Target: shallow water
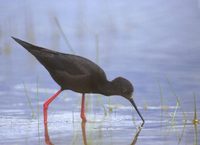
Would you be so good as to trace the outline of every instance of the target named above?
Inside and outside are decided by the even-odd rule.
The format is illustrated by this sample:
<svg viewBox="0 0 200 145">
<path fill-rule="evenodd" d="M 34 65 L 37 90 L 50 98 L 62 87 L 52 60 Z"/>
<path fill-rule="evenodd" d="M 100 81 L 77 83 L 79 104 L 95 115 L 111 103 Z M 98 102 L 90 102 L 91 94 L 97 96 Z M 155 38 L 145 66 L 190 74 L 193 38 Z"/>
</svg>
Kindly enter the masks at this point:
<svg viewBox="0 0 200 145">
<path fill-rule="evenodd" d="M 87 105 L 87 111 L 86 115 L 88 120 L 85 124 L 81 122 L 79 111 L 80 98 L 80 94 L 70 93 L 65 91 L 50 105 L 49 109 L 48 126 L 44 127 L 43 123 L 42 106 L 43 101 L 42 100 L 51 94 L 55 89 L 43 88 L 38 89 L 33 87 L 33 84 L 26 84 L 27 93 L 29 95 L 31 102 L 31 106 L 28 102 L 28 98 L 24 94 L 26 90 L 22 90 L 21 84 L 19 84 L 15 86 L 14 85 L 11 96 L 15 96 L 15 100 L 6 103 L 6 100 L 1 106 L 0 129 L 0 144 L 4 145 L 27 144 L 66 144 L 77 145 L 81 144 L 86 145 L 94 144 L 111 145 L 118 145 L 125 144 L 129 145 L 138 144 L 152 145 L 154 144 L 158 145 L 169 144 L 198 144 L 199 126 L 192 125 L 193 112 L 182 112 L 182 108 L 175 106 L 169 106 L 165 107 L 157 106 L 150 106 L 144 107 L 138 104 L 138 107 L 145 119 L 145 124 L 141 129 L 141 120 L 133 109 L 128 102 L 124 102 L 125 106 L 119 102 L 124 100 L 118 97 L 118 103 L 114 103 L 114 101 L 109 102 L 105 97 L 97 98 L 100 96 L 90 95 L 86 96 L 87 101 L 85 101 L 91 105 Z M 172 116 L 177 108 L 177 111 L 174 120 Z M 103 110 L 102 104 L 103 104 L 106 111 Z M 42 95 L 44 98 L 40 98 Z"/>
<path fill-rule="evenodd" d="M 73 1 L 39 1 L 35 0 L 25 1 L 10 0 L 1 2 L 0 9 L 0 121 L 0 144 L 10 145 L 23 144 L 68 144 L 77 145 L 81 144 L 96 145 L 124 145 L 134 144 L 149 145 L 178 144 L 182 145 L 189 144 L 199 144 L 199 126 L 191 124 L 194 117 L 194 93 L 196 97 L 197 115 L 200 116 L 199 94 L 200 86 L 200 58 L 200 31 L 199 27 L 200 23 L 199 0 L 188 0 L 166 1 L 162 0 L 144 1 L 133 1 L 129 0 L 120 2 L 112 1 L 85 1 L 81 0 Z M 135 102 L 147 122 L 140 129 L 141 120 L 128 102 L 119 96 L 107 97 L 95 95 L 87 95 L 87 116 L 89 121 L 82 125 L 79 115 L 81 95 L 70 91 L 65 91 L 50 105 L 48 127 L 44 128 L 43 124 L 42 105 L 44 101 L 59 89 L 48 73 L 31 55 L 9 37 L 14 36 L 41 46 L 68 53 L 72 53 L 70 45 L 76 54 L 86 57 L 98 63 L 105 71 L 110 81 L 119 75 L 129 79 L 135 86 Z M 55 20 L 58 20 L 68 42 L 64 38 Z"/>
<path fill-rule="evenodd" d="M 48 126 L 44 129 L 42 115 L 41 111 L 34 117 L 30 116 L 31 112 L 27 112 L 27 113 L 23 110 L 17 109 L 19 110 L 0 110 L 5 115 L 1 115 L 0 124 L 1 124 L 0 137 L 1 139 L 0 144 L 10 145 L 21 144 L 68 144 L 77 145 L 82 144 L 86 145 L 87 144 L 118 145 L 125 144 L 129 145 L 136 144 L 144 144 L 151 145 L 155 144 L 159 145 L 168 144 L 198 144 L 197 140 L 198 138 L 198 125 L 193 125 L 190 120 L 183 122 L 183 116 L 180 111 L 177 113 L 175 123 L 176 124 L 172 125 L 169 114 L 174 109 L 170 109 L 160 114 L 160 109 L 157 107 L 151 107 L 154 109 L 149 109 L 145 111 L 141 108 L 140 109 L 145 117 L 146 122 L 142 128 L 140 128 L 141 121 L 135 116 L 137 115 L 132 116 L 133 111 L 129 108 L 121 106 L 120 110 L 108 113 L 107 115 L 97 112 L 87 113 L 88 122 L 84 124 L 80 121 L 79 112 L 75 110 L 74 112 L 68 109 L 67 110 L 54 108 L 52 104 L 50 108 L 49 115 L 49 121 Z M 189 118 L 190 118 L 194 115 L 191 113 L 187 113 Z M 66 106 L 71 103 L 66 102 Z"/>
</svg>

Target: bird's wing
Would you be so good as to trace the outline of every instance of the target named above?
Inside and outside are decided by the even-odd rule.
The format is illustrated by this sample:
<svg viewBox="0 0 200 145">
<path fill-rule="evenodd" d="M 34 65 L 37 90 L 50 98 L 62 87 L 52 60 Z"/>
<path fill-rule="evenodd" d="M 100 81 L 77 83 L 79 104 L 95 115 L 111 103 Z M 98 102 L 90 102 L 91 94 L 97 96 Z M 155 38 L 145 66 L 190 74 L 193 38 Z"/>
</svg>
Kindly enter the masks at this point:
<svg viewBox="0 0 200 145">
<path fill-rule="evenodd" d="M 78 56 L 76 56 L 69 54 L 58 53 L 50 52 L 38 52 L 37 56 L 36 54 L 35 56 L 41 64 L 43 64 L 49 72 L 56 70 L 58 71 L 67 73 L 74 76 L 85 75 L 89 75 L 89 69 L 87 64 L 85 67 L 85 63 L 82 60 L 78 59 Z"/>
<path fill-rule="evenodd" d="M 34 55 L 39 62 L 51 73 L 52 72 L 55 70 L 62 71 L 64 71 L 72 75 L 76 75 L 75 76 L 79 75 L 92 74 L 90 73 L 97 74 L 99 73 L 105 75 L 104 71 L 97 65 L 91 61 L 85 58 L 78 56 L 70 54 L 66 54 L 58 52 L 44 48 L 34 45 L 19 39 L 14 37 L 12 37 L 13 39 L 21 45 L 33 55 Z"/>
<path fill-rule="evenodd" d="M 60 76 L 61 81 L 66 80 L 72 82 L 77 82 L 81 80 L 82 81 L 87 81 L 89 77 L 90 79 L 91 75 L 87 74 L 74 75 L 67 73 L 69 72 L 56 70 L 54 73 L 55 73 L 55 76 L 59 78 Z"/>
<path fill-rule="evenodd" d="M 92 75 L 88 74 L 72 75 L 65 71 L 62 71 L 56 70 L 52 76 L 55 81 L 59 84 L 61 84 L 64 86 L 60 86 L 64 89 L 69 89 L 79 92 L 84 92 L 82 91 L 89 92 L 91 91 L 89 90 L 91 90 L 93 86 L 92 87 L 92 82 L 89 80 L 91 80 L 91 76 Z"/>
<path fill-rule="evenodd" d="M 33 55 L 36 57 L 36 58 L 49 72 L 53 70 L 59 70 L 66 71 L 71 74 L 75 75 L 84 74 L 86 73 L 86 69 L 81 67 L 82 60 L 79 60 L 82 58 L 77 56 L 69 54 L 65 54 L 60 52 L 58 52 L 41 47 L 37 46 L 21 40 L 13 37 L 13 39 L 21 45 Z"/>
</svg>

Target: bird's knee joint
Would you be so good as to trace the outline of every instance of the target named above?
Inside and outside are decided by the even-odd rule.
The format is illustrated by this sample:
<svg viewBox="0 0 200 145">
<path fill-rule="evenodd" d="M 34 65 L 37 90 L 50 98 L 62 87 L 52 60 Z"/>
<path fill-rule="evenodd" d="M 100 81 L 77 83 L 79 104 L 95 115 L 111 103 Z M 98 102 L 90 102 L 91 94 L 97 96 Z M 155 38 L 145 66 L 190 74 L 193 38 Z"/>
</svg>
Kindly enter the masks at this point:
<svg viewBox="0 0 200 145">
<path fill-rule="evenodd" d="M 44 110 L 48 109 L 48 105 L 47 104 L 43 104 L 43 109 L 46 109 Z"/>
</svg>

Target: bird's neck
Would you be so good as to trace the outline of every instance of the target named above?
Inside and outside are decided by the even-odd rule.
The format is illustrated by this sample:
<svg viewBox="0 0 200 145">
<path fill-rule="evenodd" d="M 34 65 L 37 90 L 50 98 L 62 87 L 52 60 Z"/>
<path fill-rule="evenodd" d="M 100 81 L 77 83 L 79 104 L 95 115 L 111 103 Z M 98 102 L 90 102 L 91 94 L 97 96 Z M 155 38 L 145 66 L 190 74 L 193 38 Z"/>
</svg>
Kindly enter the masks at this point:
<svg viewBox="0 0 200 145">
<path fill-rule="evenodd" d="M 99 88 L 100 93 L 106 96 L 117 95 L 119 95 L 118 91 L 120 91 L 116 88 L 115 87 L 112 82 L 108 81 L 106 83 Z"/>
</svg>

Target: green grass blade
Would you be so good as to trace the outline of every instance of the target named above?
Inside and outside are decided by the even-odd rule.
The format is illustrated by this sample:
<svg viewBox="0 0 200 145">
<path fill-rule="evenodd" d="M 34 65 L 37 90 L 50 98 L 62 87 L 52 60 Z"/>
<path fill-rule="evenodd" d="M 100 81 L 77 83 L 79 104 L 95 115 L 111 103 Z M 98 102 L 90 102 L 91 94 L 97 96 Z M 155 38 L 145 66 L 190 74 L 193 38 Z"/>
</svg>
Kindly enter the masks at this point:
<svg viewBox="0 0 200 145">
<path fill-rule="evenodd" d="M 35 114 L 31 101 L 30 97 L 29 97 L 27 89 L 25 83 L 23 83 L 24 87 L 24 89 L 28 102 L 28 104 L 32 112 L 32 118 L 35 118 Z"/>
</svg>

